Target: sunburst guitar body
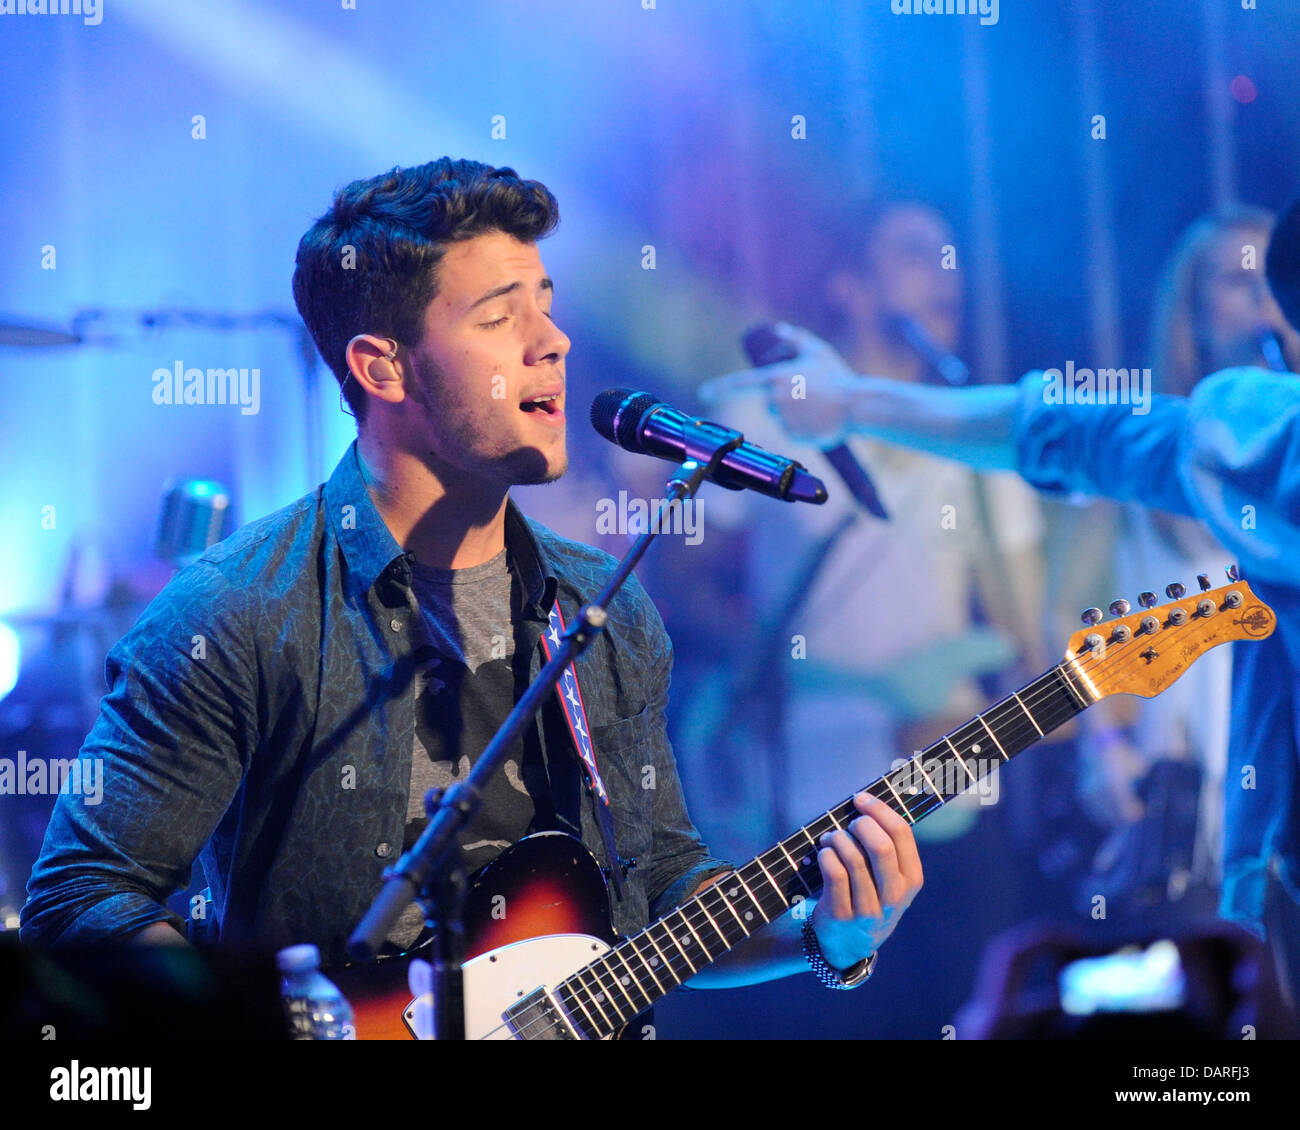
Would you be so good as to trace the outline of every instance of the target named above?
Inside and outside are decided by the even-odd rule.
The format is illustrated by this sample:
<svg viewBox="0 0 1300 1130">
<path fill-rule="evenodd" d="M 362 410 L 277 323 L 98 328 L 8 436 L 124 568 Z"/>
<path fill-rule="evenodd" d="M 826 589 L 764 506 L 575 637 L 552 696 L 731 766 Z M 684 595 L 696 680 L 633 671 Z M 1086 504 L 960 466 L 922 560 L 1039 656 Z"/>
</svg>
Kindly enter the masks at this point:
<svg viewBox="0 0 1300 1130">
<path fill-rule="evenodd" d="M 504 1012 L 542 984 L 557 983 L 608 950 L 617 939 L 611 924 L 607 886 L 600 866 L 580 842 L 560 832 L 543 832 L 525 838 L 506 850 L 473 878 L 468 891 L 464 914 L 467 960 L 463 968 L 467 1039 L 521 1039 L 502 1019 Z M 410 959 L 420 953 L 330 973 L 352 1005 L 358 1040 L 415 1038 L 421 1002 L 413 998 L 409 981 Z"/>
</svg>

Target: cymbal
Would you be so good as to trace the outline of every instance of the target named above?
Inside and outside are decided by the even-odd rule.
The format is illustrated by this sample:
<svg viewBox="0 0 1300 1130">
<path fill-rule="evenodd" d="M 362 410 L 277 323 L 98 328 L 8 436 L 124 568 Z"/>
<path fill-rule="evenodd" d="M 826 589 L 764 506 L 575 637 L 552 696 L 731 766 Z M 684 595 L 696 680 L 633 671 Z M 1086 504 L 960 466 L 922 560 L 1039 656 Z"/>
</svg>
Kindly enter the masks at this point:
<svg viewBox="0 0 1300 1130">
<path fill-rule="evenodd" d="M 0 346 L 15 346 L 32 348 L 73 345 L 81 344 L 84 339 L 78 334 L 42 326 L 4 321 L 0 321 Z"/>
</svg>

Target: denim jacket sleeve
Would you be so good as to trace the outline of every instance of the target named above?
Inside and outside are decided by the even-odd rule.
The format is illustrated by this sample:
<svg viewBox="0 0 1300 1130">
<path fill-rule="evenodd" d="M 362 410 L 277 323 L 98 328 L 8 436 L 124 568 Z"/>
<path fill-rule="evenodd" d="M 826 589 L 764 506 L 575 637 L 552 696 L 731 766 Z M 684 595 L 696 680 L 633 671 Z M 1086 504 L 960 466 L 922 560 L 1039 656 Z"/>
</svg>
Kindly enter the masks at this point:
<svg viewBox="0 0 1300 1130">
<path fill-rule="evenodd" d="M 1240 368 L 1217 373 L 1200 382 L 1188 397 L 1152 395 L 1148 413 L 1136 413 L 1130 405 L 1048 405 L 1043 394 L 1043 374 L 1030 372 L 1020 383 L 1016 435 L 1019 469 L 1027 480 L 1044 490 L 1084 492 L 1200 518 L 1252 576 L 1293 584 L 1300 539 L 1300 441 L 1300 386 L 1295 375 Z"/>
<path fill-rule="evenodd" d="M 1178 514 L 1191 515 L 1197 513 L 1178 472 L 1187 419 L 1187 401 L 1181 397 L 1153 394 L 1143 414 L 1128 404 L 1052 403 L 1047 398 L 1047 374 L 1033 371 L 1020 380 L 1015 435 L 1018 470 L 1034 486 L 1047 492 L 1076 492 L 1125 501 L 1133 500 Z"/>
<path fill-rule="evenodd" d="M 690 818 L 667 731 L 666 717 L 672 666 L 672 646 L 657 609 L 641 589 L 647 621 L 646 637 L 654 643 L 647 657 L 651 740 L 649 765 L 642 768 L 643 782 L 652 785 L 653 851 L 648 878 L 648 891 L 652 918 L 666 914 L 690 896 L 694 889 L 710 876 L 732 870 L 732 865 L 711 855 Z"/>
<path fill-rule="evenodd" d="M 123 937 L 158 921 L 184 925 L 163 903 L 188 884 L 192 863 L 234 798 L 255 743 L 256 666 L 249 633 L 242 624 L 237 595 L 217 570 L 201 562 L 176 575 L 108 655 L 105 667 L 109 690 L 78 757 L 98 764 L 104 786 L 100 804 L 66 791 L 58 797 L 40 855 L 28 884 L 28 899 L 21 916 L 21 940 L 41 944 L 94 942 Z"/>
<path fill-rule="evenodd" d="M 1186 488 L 1212 532 L 1245 568 L 1252 579 L 1265 579 L 1294 588 L 1300 551 L 1300 377 L 1257 370 L 1237 369 L 1214 374 L 1197 385 L 1188 400 L 1187 442 L 1179 469 Z"/>
</svg>

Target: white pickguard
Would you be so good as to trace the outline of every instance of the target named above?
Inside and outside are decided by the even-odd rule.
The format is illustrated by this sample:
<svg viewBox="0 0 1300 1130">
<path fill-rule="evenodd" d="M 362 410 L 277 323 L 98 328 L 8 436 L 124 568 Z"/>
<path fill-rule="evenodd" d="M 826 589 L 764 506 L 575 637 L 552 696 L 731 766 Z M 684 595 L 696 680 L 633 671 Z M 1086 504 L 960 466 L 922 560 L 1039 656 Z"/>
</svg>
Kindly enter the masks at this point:
<svg viewBox="0 0 1300 1130">
<path fill-rule="evenodd" d="M 609 950 L 608 944 L 594 937 L 576 934 L 546 936 L 517 942 L 480 955 L 463 965 L 467 1040 L 508 1040 L 518 1038 L 504 1019 L 505 1011 L 541 986 L 554 986 Z M 427 963 L 416 961 L 411 964 L 411 988 L 417 995 L 403 1013 L 405 1021 L 419 1039 L 432 1038 L 433 1017 L 432 996 L 426 992 L 430 968 Z"/>
</svg>

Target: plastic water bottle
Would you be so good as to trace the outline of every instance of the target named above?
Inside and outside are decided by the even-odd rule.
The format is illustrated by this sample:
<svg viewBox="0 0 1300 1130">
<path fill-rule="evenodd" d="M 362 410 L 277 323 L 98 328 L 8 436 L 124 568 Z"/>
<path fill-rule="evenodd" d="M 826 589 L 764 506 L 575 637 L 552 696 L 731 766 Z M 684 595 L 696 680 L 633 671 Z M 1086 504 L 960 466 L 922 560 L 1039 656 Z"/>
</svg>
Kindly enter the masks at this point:
<svg viewBox="0 0 1300 1130">
<path fill-rule="evenodd" d="M 280 950 L 277 955 L 277 964 L 282 976 L 281 986 L 293 1038 L 297 1040 L 355 1040 L 356 1033 L 352 1008 L 337 986 L 321 973 L 319 949 L 314 945 L 296 945 Z"/>
</svg>

